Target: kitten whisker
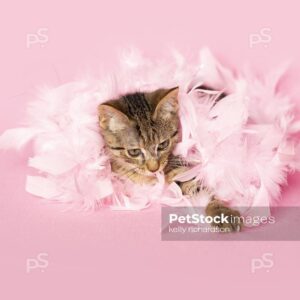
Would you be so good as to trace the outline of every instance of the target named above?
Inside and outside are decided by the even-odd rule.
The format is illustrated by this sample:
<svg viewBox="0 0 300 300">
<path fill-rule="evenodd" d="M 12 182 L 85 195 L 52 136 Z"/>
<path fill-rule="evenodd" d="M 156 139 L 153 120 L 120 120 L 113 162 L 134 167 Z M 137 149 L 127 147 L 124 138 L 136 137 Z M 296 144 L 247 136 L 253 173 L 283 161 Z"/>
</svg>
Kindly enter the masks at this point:
<svg viewBox="0 0 300 300">
<path fill-rule="evenodd" d="M 126 170 L 125 169 L 123 173 L 122 171 L 118 173 L 120 174 L 118 175 L 123 176 L 129 176 L 127 175 L 131 172 L 135 172 L 138 168 L 139 167 L 133 167 L 133 168 Z"/>
</svg>

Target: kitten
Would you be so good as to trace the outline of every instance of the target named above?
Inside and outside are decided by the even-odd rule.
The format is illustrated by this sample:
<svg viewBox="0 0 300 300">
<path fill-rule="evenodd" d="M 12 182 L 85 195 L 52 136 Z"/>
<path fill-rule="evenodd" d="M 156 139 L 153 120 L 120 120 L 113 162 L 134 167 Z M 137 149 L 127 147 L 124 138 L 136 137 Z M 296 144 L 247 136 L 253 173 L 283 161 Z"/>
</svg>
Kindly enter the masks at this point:
<svg viewBox="0 0 300 300">
<path fill-rule="evenodd" d="M 101 133 L 105 141 L 107 150 L 110 156 L 112 171 L 122 177 L 127 178 L 138 184 L 155 184 L 156 180 L 155 172 L 163 171 L 167 182 L 169 183 L 173 182 L 175 176 L 189 169 L 192 166 L 182 158 L 178 156 L 174 156 L 172 153 L 180 137 L 180 125 L 178 113 L 179 108 L 178 99 L 178 88 L 160 89 L 153 92 L 128 94 L 124 95 L 118 99 L 108 101 L 99 106 L 99 118 Z M 206 208 L 206 214 L 211 216 L 222 215 L 220 214 L 239 216 L 238 212 L 227 207 L 223 202 L 213 197 Z M 184 182 L 175 182 L 181 187 L 183 194 L 194 196 L 203 189 L 200 183 L 194 180 Z M 241 224 L 214 224 L 215 226 L 224 227 L 228 227 L 231 231 L 239 230 Z"/>
</svg>

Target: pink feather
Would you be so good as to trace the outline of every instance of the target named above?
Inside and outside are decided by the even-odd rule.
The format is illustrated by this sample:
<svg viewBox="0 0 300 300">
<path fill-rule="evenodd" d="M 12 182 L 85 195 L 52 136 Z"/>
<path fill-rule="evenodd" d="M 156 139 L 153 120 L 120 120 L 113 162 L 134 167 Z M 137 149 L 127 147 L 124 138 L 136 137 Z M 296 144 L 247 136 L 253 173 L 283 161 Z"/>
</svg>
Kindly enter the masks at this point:
<svg viewBox="0 0 300 300">
<path fill-rule="evenodd" d="M 113 209 L 140 210 L 154 203 L 166 205 L 205 205 L 209 195 L 204 193 L 197 201 L 184 196 L 176 184 L 166 185 L 162 174 L 157 174 L 158 182 L 155 186 L 140 186 L 117 178 L 111 171 L 109 161 L 105 155 L 104 144 L 98 129 L 97 105 L 125 93 L 135 91 L 148 91 L 159 88 L 179 86 L 180 115 L 182 130 L 182 139 L 175 149 L 175 153 L 181 155 L 195 164 L 194 168 L 179 176 L 177 180 L 185 181 L 196 177 L 220 198 L 239 206 L 253 207 L 262 205 L 268 207 L 280 198 L 281 185 L 285 184 L 288 172 L 300 169 L 300 149 L 299 142 L 300 120 L 295 120 L 293 106 L 288 96 L 283 94 L 280 87 L 280 81 L 286 70 L 286 64 L 258 79 L 249 69 L 237 75 L 214 58 L 207 48 L 200 51 L 198 62 L 188 63 L 184 56 L 177 51 L 173 51 L 169 59 L 155 61 L 144 58 L 136 48 L 121 55 L 120 71 L 99 80 L 85 80 L 69 83 L 55 88 L 42 90 L 35 101 L 28 105 L 28 119 L 26 127 L 6 130 L 0 138 L 0 149 L 20 149 L 32 139 L 34 146 L 34 156 L 28 159 L 28 165 L 37 171 L 38 176 L 28 176 L 26 186 L 28 192 L 40 197 L 65 203 L 71 203 L 84 209 L 94 209 L 100 206 L 109 206 Z M 198 88 L 204 83 L 215 90 L 211 91 Z M 216 102 L 217 97 L 223 92 L 228 95 Z"/>
</svg>

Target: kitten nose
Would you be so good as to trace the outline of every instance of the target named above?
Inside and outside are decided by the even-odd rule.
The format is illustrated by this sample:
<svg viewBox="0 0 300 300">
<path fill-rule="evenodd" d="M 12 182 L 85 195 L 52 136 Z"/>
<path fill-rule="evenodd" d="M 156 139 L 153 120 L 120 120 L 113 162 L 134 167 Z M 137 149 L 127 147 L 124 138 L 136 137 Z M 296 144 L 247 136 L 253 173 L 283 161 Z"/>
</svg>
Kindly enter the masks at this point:
<svg viewBox="0 0 300 300">
<path fill-rule="evenodd" d="M 146 163 L 147 169 L 151 172 L 156 172 L 159 168 L 159 162 L 156 160 L 148 160 Z"/>
</svg>

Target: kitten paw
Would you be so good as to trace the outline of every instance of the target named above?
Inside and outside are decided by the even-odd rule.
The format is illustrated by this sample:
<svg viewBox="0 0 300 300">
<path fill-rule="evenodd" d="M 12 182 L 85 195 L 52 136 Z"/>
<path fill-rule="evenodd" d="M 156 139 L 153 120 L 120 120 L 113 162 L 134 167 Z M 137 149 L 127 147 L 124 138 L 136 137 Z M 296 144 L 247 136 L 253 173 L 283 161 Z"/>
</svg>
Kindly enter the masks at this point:
<svg viewBox="0 0 300 300">
<path fill-rule="evenodd" d="M 192 197 L 193 197 L 197 196 L 200 192 L 201 191 L 201 187 L 200 183 L 194 180 L 189 180 L 191 181 L 182 182 L 179 184 L 181 188 L 182 192 L 184 195 L 188 195 Z"/>
<path fill-rule="evenodd" d="M 223 214 L 223 219 L 227 219 L 224 222 L 220 221 L 220 223 L 212 223 L 212 226 L 219 227 L 217 228 L 224 229 L 223 232 L 237 232 L 241 230 L 243 225 L 240 213 L 236 210 L 230 208 L 223 202 L 219 200 L 213 198 L 207 206 L 205 211 L 207 216 L 216 217 L 216 216 L 220 216 L 220 220 L 222 220 L 222 216 Z"/>
</svg>

